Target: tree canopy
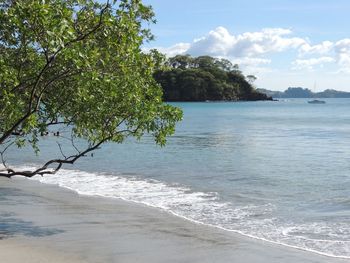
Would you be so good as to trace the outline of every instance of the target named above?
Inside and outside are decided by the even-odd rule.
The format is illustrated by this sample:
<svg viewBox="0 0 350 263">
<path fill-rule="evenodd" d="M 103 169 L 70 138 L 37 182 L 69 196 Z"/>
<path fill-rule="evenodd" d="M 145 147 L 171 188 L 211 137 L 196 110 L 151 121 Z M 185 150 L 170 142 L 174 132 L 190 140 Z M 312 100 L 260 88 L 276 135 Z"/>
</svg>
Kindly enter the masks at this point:
<svg viewBox="0 0 350 263">
<path fill-rule="evenodd" d="M 152 39 L 152 35 L 146 26 L 154 21 L 153 10 L 138 0 L 105 1 L 85 0 L 2 0 L 0 4 L 0 147 L 3 166 L 0 176 L 10 177 L 16 175 L 30 176 L 41 174 L 55 173 L 65 164 L 71 164 L 87 153 L 96 149 L 103 143 L 109 141 L 120 143 L 128 136 L 140 137 L 146 133 L 153 135 L 157 144 L 164 145 L 167 135 L 174 133 L 175 123 L 181 119 L 182 112 L 176 107 L 162 103 L 162 90 L 153 77 L 154 72 L 162 67 L 164 57 L 154 50 L 146 54 L 140 49 L 143 43 Z M 82 138 L 90 143 L 83 149 L 74 146 L 75 152 L 67 157 L 61 149 L 62 156 L 49 160 L 31 171 L 18 171 L 6 162 L 6 151 L 11 147 L 20 147 L 30 144 L 36 152 L 40 151 L 38 144 L 40 135 L 57 126 L 65 128 L 70 132 L 70 139 L 74 145 L 74 140 Z"/>
<path fill-rule="evenodd" d="M 253 83 L 257 78 L 252 75 L 244 76 L 237 65 L 233 65 L 228 59 L 219 59 L 207 56 L 192 57 L 188 55 L 178 55 L 168 59 L 166 63 L 169 68 L 160 70 L 155 73 L 155 78 L 161 85 L 164 91 L 164 99 L 167 101 L 203 101 L 210 100 L 214 101 L 223 100 L 229 101 L 246 100 L 267 100 L 271 98 L 259 92 L 254 88 Z"/>
</svg>

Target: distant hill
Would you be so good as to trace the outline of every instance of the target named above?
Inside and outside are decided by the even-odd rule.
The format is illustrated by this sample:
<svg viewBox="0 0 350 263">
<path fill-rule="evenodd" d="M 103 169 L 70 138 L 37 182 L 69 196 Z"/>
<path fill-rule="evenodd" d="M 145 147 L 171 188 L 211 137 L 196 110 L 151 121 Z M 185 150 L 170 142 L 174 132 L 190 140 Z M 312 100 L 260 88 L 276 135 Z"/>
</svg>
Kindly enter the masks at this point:
<svg viewBox="0 0 350 263">
<path fill-rule="evenodd" d="M 310 90 L 310 89 L 299 87 L 289 87 L 288 89 L 283 92 L 279 91 L 273 91 L 265 89 L 257 89 L 257 92 L 258 91 L 274 98 L 350 98 L 350 92 L 339 91 L 331 89 L 327 89 L 321 92 L 317 92 L 315 93 Z"/>
</svg>

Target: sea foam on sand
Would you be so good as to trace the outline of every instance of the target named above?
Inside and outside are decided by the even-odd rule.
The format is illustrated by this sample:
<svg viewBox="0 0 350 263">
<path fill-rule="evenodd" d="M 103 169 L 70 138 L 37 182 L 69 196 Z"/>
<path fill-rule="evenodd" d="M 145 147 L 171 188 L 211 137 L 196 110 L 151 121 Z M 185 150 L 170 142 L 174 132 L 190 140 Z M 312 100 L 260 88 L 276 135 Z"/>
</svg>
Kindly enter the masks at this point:
<svg viewBox="0 0 350 263">
<path fill-rule="evenodd" d="M 0 230 L 5 233 L 4 239 L 0 240 L 0 256 L 6 256 L 6 262 L 11 263 L 24 262 L 20 256 L 26 253 L 25 262 L 31 263 L 38 262 L 43 262 L 40 251 L 45 251 L 49 256 L 51 262 L 249 262 L 287 262 L 346 262 L 346 260 L 326 257 L 303 251 L 289 248 L 251 239 L 218 229 L 192 223 L 153 208 L 116 199 L 82 196 L 74 192 L 50 185 L 45 185 L 38 182 L 15 178 L 10 180 L 0 177 Z"/>
</svg>

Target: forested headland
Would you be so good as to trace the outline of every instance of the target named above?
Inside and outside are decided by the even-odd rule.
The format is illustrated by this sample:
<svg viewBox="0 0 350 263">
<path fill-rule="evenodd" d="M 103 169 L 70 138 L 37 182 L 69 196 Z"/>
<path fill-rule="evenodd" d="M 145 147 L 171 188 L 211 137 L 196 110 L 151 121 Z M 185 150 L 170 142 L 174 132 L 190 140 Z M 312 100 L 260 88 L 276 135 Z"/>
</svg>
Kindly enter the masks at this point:
<svg viewBox="0 0 350 263">
<path fill-rule="evenodd" d="M 157 82 L 162 86 L 164 99 L 166 101 L 240 101 L 271 100 L 272 98 L 256 90 L 253 84 L 256 77 L 252 75 L 244 76 L 242 72 L 237 64 L 232 64 L 228 59 L 219 59 L 207 56 L 192 57 L 188 55 L 178 55 L 168 59 L 166 63 L 166 69 L 158 71 L 154 75 Z"/>
</svg>

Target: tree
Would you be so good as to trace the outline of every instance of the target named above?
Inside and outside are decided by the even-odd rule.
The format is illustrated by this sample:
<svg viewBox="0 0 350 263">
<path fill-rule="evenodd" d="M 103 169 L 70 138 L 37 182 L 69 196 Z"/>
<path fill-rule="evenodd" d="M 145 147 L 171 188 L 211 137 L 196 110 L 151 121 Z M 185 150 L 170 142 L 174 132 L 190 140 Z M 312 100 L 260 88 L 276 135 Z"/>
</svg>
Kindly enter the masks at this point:
<svg viewBox="0 0 350 263">
<path fill-rule="evenodd" d="M 218 59 L 215 61 L 215 65 L 222 70 L 226 71 L 228 72 L 233 70 L 234 68 L 234 66 L 229 60 L 225 59 L 221 58 L 223 59 Z M 238 68 L 238 65 L 234 65 L 237 66 Z"/>
<path fill-rule="evenodd" d="M 43 175 L 57 172 L 63 165 L 75 163 L 78 159 L 109 141 L 121 143 L 129 136 L 139 138 L 146 133 L 153 135 L 157 144 L 165 145 L 166 137 L 174 132 L 175 123 L 181 119 L 182 114 L 179 109 L 162 102 L 162 90 L 153 78 L 153 73 L 162 67 L 164 58 L 156 51 L 145 53 L 140 49 L 143 43 L 152 39 L 152 33 L 144 26 L 155 21 L 152 9 L 142 4 L 141 0 L 108 1 L 104 3 L 94 0 L 2 0 L 0 4 L 0 152 L 3 165 L 0 176 L 11 177 L 15 175 L 30 177 L 38 174 Z M 67 155 L 59 142 L 57 142 L 61 155 L 30 171 L 19 171 L 10 166 L 6 161 L 6 153 L 10 147 L 22 147 L 30 144 L 35 152 L 39 152 L 40 135 L 53 130 L 56 126 L 70 133 L 69 139 L 75 152 Z M 84 139 L 89 143 L 86 148 L 80 149 L 73 143 L 77 140 Z M 56 139 L 64 139 L 62 135 Z"/>
<path fill-rule="evenodd" d="M 191 57 L 189 56 L 191 55 L 176 55 L 175 57 L 171 58 L 168 59 L 167 63 L 170 67 L 175 68 L 185 69 L 190 67 L 191 66 L 193 62 Z"/>
<path fill-rule="evenodd" d="M 240 70 L 237 64 L 233 65 L 228 59 L 220 59 L 208 56 L 192 57 L 188 55 L 178 55 L 168 59 L 166 63 L 168 67 L 158 71 L 154 75 L 155 79 L 160 83 L 164 91 L 164 99 L 168 101 L 218 101 L 223 100 L 227 101 L 248 100 L 270 100 L 271 98 L 255 90 L 251 82 L 255 77 L 251 75 L 245 77 Z"/>
<path fill-rule="evenodd" d="M 257 77 L 253 75 L 247 75 L 246 77 L 248 81 L 252 86 L 253 84 L 257 79 Z"/>
</svg>

